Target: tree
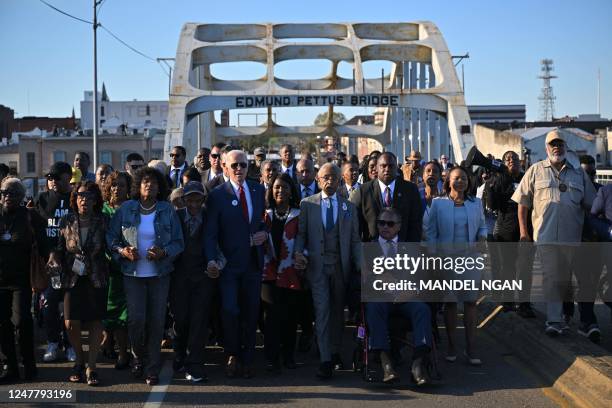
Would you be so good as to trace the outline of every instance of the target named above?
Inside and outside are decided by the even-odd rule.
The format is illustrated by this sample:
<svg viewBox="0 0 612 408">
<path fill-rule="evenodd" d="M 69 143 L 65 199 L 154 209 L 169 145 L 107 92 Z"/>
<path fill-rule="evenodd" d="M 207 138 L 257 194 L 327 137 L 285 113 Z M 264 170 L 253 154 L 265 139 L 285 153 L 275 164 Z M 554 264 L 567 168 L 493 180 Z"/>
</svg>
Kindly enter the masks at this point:
<svg viewBox="0 0 612 408">
<path fill-rule="evenodd" d="M 327 124 L 328 116 L 328 112 L 324 112 L 316 116 L 315 120 L 314 121 L 314 125 L 319 126 L 323 126 Z M 342 124 L 346 122 L 346 118 L 344 114 L 340 112 L 333 112 L 333 122 L 337 124 Z"/>
</svg>

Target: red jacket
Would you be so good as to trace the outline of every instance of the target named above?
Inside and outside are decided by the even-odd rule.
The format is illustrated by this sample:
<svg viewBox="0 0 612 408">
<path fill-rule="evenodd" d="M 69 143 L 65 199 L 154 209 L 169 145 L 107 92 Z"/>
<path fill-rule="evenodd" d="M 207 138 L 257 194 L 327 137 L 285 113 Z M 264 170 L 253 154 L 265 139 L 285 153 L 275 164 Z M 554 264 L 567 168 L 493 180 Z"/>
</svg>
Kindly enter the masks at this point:
<svg viewBox="0 0 612 408">
<path fill-rule="evenodd" d="M 298 290 L 303 289 L 302 272 L 294 268 L 294 245 L 298 230 L 300 209 L 292 208 L 285 223 L 279 255 L 275 253 L 275 248 L 272 241 L 272 235 L 270 234 L 265 246 L 264 259 L 264 266 L 263 281 L 276 281 L 277 286 L 280 287 Z M 273 214 L 272 209 L 267 209 L 264 215 L 264 219 L 269 231 L 272 224 Z"/>
</svg>

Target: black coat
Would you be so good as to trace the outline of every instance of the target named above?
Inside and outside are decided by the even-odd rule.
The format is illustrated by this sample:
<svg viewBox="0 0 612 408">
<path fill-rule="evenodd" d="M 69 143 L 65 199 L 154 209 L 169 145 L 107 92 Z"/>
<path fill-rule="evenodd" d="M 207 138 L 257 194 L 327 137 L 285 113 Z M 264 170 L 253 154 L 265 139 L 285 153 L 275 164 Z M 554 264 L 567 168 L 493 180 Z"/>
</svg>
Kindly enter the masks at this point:
<svg viewBox="0 0 612 408">
<path fill-rule="evenodd" d="M 422 234 L 422 204 L 417 185 L 406 181 L 401 178 L 396 178 L 395 183 L 392 206 L 400 212 L 402 219 L 402 224 L 401 229 L 398 235 L 401 242 L 420 242 Z M 383 207 L 380 188 L 378 179 L 363 183 L 360 188 L 351 195 L 351 200 L 357 208 L 359 216 L 361 237 L 363 242 L 368 242 L 378 236 L 377 232 L 376 221 L 379 214 Z"/>
</svg>

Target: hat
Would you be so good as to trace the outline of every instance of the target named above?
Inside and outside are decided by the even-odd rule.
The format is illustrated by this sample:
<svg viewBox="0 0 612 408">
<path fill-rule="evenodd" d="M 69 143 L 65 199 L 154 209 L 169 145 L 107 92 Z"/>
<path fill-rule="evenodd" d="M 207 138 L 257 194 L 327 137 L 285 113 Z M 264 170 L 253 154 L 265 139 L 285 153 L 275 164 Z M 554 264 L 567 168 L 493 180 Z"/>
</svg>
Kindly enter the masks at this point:
<svg viewBox="0 0 612 408">
<path fill-rule="evenodd" d="M 53 164 L 45 175 L 46 177 L 51 176 L 60 176 L 63 174 L 72 174 L 72 169 L 70 165 L 68 163 L 59 161 Z"/>
<path fill-rule="evenodd" d="M 71 185 L 73 183 L 78 183 L 80 182 L 82 178 L 82 174 L 81 170 L 75 167 L 72 167 L 72 177 L 70 181 Z"/>
<path fill-rule="evenodd" d="M 409 157 L 408 156 L 408 160 L 415 160 L 420 161 L 422 158 L 421 153 L 418 151 L 412 150 Z"/>
<path fill-rule="evenodd" d="M 195 181 L 189 181 L 188 183 L 183 186 L 183 197 L 187 196 L 191 194 L 196 194 L 205 195 L 204 187 L 203 186 L 201 182 Z"/>
<path fill-rule="evenodd" d="M 556 140 L 560 140 L 565 143 L 565 141 L 560 132 L 557 128 L 547 133 L 545 142 L 548 146 L 552 141 Z"/>
<path fill-rule="evenodd" d="M 261 147 L 258 147 L 254 149 L 254 155 L 257 156 L 262 155 L 266 155 L 266 151 L 265 148 Z"/>
</svg>

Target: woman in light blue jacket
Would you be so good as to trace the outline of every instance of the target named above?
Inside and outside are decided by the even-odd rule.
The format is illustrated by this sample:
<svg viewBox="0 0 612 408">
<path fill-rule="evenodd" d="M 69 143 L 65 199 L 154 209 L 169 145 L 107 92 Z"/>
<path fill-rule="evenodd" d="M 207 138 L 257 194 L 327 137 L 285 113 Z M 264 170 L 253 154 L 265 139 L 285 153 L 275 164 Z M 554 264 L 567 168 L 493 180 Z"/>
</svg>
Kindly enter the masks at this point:
<svg viewBox="0 0 612 408">
<path fill-rule="evenodd" d="M 173 260 L 184 250 L 184 243 L 180 220 L 172 205 L 165 200 L 168 195 L 168 189 L 165 177 L 154 168 L 144 167 L 137 172 L 133 182 L 131 195 L 132 199 L 123 203 L 113 216 L 107 235 L 107 243 L 116 262 L 120 265 L 124 280 L 128 312 L 128 332 L 132 346 L 134 361 L 132 371 L 135 377 L 141 377 L 143 373 L 143 358 L 146 354 L 148 358 L 146 368 L 146 384 L 153 385 L 158 384 L 161 365 L 161 342 L 163 335 L 170 279 L 170 274 L 173 270 Z"/>
<path fill-rule="evenodd" d="M 450 172 L 444 184 L 445 197 L 436 198 L 432 201 L 425 227 L 426 240 L 428 244 L 446 244 L 448 249 L 456 250 L 464 246 L 468 256 L 474 253 L 473 243 L 486 240 L 487 230 L 481 200 L 469 195 L 470 183 L 466 170 L 460 167 L 455 167 Z M 481 360 L 475 356 L 474 347 L 474 342 L 476 331 L 476 299 L 478 294 L 475 290 L 468 293 L 455 292 L 456 302 L 445 303 L 445 322 L 449 345 L 448 355 L 445 360 L 452 362 L 456 360 L 455 335 L 457 323 L 457 302 L 464 301 L 464 323 L 466 335 L 466 349 L 464 353 L 470 364 L 475 365 L 481 365 Z M 472 269 L 453 277 L 479 282 L 481 278 L 479 271 Z"/>
</svg>

